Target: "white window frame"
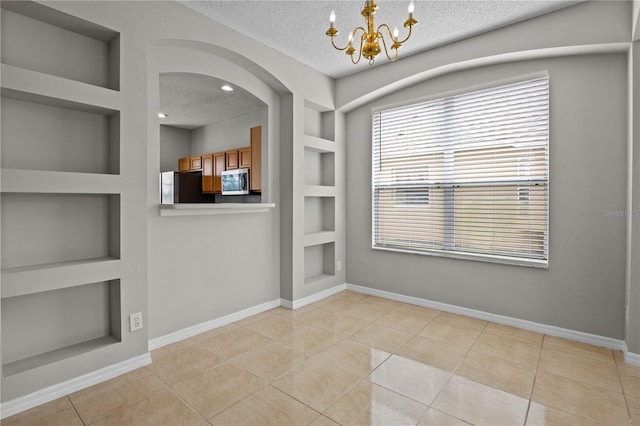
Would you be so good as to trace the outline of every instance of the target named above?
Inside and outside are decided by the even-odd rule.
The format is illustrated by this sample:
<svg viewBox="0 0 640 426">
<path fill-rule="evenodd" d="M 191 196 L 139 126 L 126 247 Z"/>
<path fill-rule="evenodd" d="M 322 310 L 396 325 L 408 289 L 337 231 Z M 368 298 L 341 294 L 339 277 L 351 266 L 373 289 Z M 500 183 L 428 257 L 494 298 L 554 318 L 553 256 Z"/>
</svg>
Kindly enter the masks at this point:
<svg viewBox="0 0 640 426">
<path fill-rule="evenodd" d="M 451 93 L 442 94 L 424 99 L 416 99 L 399 104 L 380 106 L 373 109 L 372 114 L 372 146 L 371 150 L 372 156 L 371 160 L 372 166 L 372 198 L 371 202 L 372 228 L 371 243 L 373 249 L 378 250 L 415 254 L 490 262 L 531 267 L 548 268 L 549 256 L 549 168 L 550 154 L 549 150 L 550 128 L 549 111 L 550 85 L 548 72 L 525 76 L 506 81 L 496 82 L 479 87 L 469 88 Z M 544 258 L 539 259 L 504 255 L 498 255 L 447 249 L 417 249 L 398 245 L 397 247 L 377 245 L 376 238 L 376 175 L 375 152 L 376 148 L 375 143 L 376 138 L 374 126 L 374 116 L 378 112 L 401 107 L 415 105 L 426 102 L 436 102 L 462 95 L 469 94 L 480 91 L 539 79 L 547 79 L 547 114 L 546 159 L 546 178 L 538 183 L 546 186 L 546 205 L 544 231 Z M 517 190 L 519 200 L 529 202 L 529 187 L 524 186 Z M 517 179 L 513 180 L 494 179 L 494 183 L 511 184 L 517 186 L 522 182 Z M 453 202 L 449 201 L 443 211 L 446 217 L 449 213 L 452 217 Z M 455 190 L 456 183 L 448 183 L 444 182 L 437 188 L 446 188 L 451 191 Z M 452 233 L 444 229 L 445 238 L 455 238 Z M 445 227 L 453 225 L 453 219 L 445 219 Z M 519 174 L 522 166 L 518 162 L 517 167 Z M 522 167 L 525 171 L 529 168 L 525 163 Z M 427 197 L 426 205 L 431 197 Z M 403 205 L 405 209 L 411 206 Z"/>
</svg>

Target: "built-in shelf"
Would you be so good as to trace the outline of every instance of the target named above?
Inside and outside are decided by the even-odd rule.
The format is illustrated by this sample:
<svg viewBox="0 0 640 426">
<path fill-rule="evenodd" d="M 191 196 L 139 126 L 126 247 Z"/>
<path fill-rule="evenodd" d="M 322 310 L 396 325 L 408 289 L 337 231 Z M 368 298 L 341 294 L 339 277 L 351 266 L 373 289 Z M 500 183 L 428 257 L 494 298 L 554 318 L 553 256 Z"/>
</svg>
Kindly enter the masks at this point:
<svg viewBox="0 0 640 426">
<path fill-rule="evenodd" d="M 2 365 L 2 369 L 3 377 L 7 377 L 40 367 L 52 363 L 95 350 L 119 343 L 119 340 L 112 336 L 105 336 L 86 341 L 30 357 Z"/>
<path fill-rule="evenodd" d="M 319 283 L 323 281 L 335 278 L 335 275 L 325 274 L 319 274 L 321 275 L 317 275 L 305 278 L 305 285 L 311 285 Z"/>
<path fill-rule="evenodd" d="M 119 175 L 88 173 L 81 173 L 34 170 L 8 169 L 2 168 L 0 172 L 1 178 L 1 192 L 6 193 L 48 193 L 105 194 L 119 194 L 121 190 L 121 179 Z"/>
<path fill-rule="evenodd" d="M 323 231 L 319 232 L 307 233 L 304 236 L 304 246 L 306 247 L 318 245 L 335 242 L 335 231 Z"/>
<path fill-rule="evenodd" d="M 120 278 L 121 270 L 121 262 L 117 259 L 106 257 L 107 258 L 87 259 L 29 266 L 9 268 L 2 269 L 1 275 L 2 279 L 2 299 L 65 288 L 103 281 L 108 281 Z"/>
<path fill-rule="evenodd" d="M 335 152 L 335 143 L 330 140 L 308 135 L 304 135 L 304 141 L 305 149 L 307 150 L 324 153 L 331 153 Z"/>
<path fill-rule="evenodd" d="M 1 64 L 1 77 L 0 82 L 2 89 L 1 93 L 3 97 L 55 106 L 108 115 L 112 114 L 120 110 L 121 104 L 120 92 L 114 90 L 81 82 L 5 64 Z"/>
<path fill-rule="evenodd" d="M 311 185 L 306 185 L 304 189 L 304 197 L 335 197 L 336 193 L 336 189 L 335 186 Z"/>
<path fill-rule="evenodd" d="M 274 203 L 222 203 L 218 204 L 198 203 L 183 203 L 179 204 L 160 204 L 160 216 L 174 216 L 197 215 L 235 214 L 246 213 L 256 213 L 267 212 L 276 207 Z"/>
</svg>

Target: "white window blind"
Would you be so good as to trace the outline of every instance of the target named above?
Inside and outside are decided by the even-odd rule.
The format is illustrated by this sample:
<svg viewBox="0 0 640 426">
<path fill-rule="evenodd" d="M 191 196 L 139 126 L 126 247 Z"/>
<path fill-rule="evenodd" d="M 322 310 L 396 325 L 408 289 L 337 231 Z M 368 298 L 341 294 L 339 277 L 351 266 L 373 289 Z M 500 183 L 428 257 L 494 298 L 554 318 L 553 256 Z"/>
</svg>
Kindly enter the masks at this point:
<svg viewBox="0 0 640 426">
<path fill-rule="evenodd" d="M 372 153 L 373 167 L 373 247 L 387 249 L 466 257 L 520 264 L 546 265 L 548 258 L 548 234 L 549 80 L 545 77 L 374 112 Z"/>
</svg>

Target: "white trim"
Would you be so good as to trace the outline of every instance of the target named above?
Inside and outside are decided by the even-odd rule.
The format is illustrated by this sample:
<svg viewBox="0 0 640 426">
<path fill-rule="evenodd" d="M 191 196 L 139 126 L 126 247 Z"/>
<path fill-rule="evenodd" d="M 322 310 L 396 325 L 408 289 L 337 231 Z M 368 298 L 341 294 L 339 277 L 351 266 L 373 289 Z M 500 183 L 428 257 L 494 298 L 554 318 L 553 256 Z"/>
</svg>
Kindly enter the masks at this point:
<svg viewBox="0 0 640 426">
<path fill-rule="evenodd" d="M 312 295 L 296 300 L 292 301 L 284 299 L 281 299 L 281 306 L 290 309 L 297 309 L 312 303 L 314 303 L 337 293 L 347 289 L 347 284 L 341 284 L 330 288 L 316 293 Z"/>
<path fill-rule="evenodd" d="M 629 352 L 625 341 L 623 351 L 625 363 L 636 366 L 640 366 L 640 354 Z"/>
<path fill-rule="evenodd" d="M 346 283 L 347 290 L 388 299 L 444 311 L 501 324 L 558 337 L 566 338 L 572 340 L 612 349 L 621 350 L 625 350 L 625 344 L 623 340 L 616 339 L 534 322 L 520 319 L 462 307 L 399 294 Z M 631 354 L 632 359 L 637 356 L 637 361 L 640 361 L 640 357 L 636 354 Z M 625 361 L 635 365 L 633 361 L 628 361 L 625 351 Z"/>
<path fill-rule="evenodd" d="M 33 393 L 4 402 L 0 406 L 0 418 L 5 418 L 72 393 L 89 387 L 145 366 L 151 364 L 151 358 L 149 352 L 142 355 L 123 361 L 57 384 L 44 388 Z"/>
<path fill-rule="evenodd" d="M 217 318 L 184 328 L 180 330 L 149 340 L 148 347 L 150 351 L 154 350 L 169 344 L 177 342 L 202 333 L 246 318 L 276 307 L 281 306 L 281 299 L 274 300 L 257 305 Z"/>
</svg>

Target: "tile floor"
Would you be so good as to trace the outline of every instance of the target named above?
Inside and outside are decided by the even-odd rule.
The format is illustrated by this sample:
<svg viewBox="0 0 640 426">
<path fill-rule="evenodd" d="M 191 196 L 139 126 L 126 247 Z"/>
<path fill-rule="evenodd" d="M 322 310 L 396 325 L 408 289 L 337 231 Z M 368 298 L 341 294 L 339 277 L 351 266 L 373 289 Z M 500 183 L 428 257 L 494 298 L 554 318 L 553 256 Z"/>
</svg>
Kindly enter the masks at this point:
<svg viewBox="0 0 640 426">
<path fill-rule="evenodd" d="M 151 365 L 3 420 L 1 425 L 286 425 L 361 425 L 369 424 L 392 425 L 534 425 L 551 424 L 574 425 L 619 425 L 640 424 L 640 369 L 624 363 L 621 352 L 442 312 L 346 291 L 295 311 L 277 308 L 154 351 Z"/>
</svg>

